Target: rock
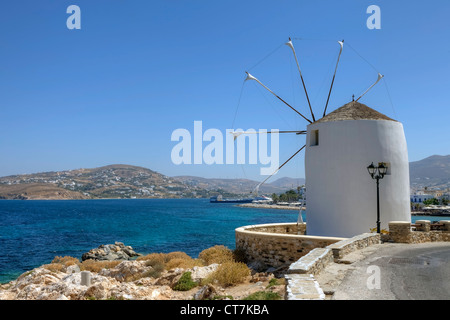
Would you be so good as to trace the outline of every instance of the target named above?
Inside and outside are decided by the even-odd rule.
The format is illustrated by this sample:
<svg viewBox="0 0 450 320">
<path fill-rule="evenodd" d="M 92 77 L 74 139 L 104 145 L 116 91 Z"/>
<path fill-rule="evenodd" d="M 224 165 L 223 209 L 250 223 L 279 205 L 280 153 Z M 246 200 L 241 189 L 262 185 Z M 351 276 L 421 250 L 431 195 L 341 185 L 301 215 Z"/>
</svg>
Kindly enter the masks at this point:
<svg viewBox="0 0 450 320">
<path fill-rule="evenodd" d="M 251 270 L 253 270 L 257 272 L 261 272 L 266 271 L 269 267 L 263 263 L 259 261 L 253 261 L 249 263 L 248 266 Z"/>
<path fill-rule="evenodd" d="M 90 259 L 103 261 L 104 260 L 112 261 L 117 260 L 128 260 L 141 255 L 137 253 L 130 246 L 126 246 L 120 242 L 115 242 L 115 244 L 100 245 L 98 248 L 91 249 L 90 251 L 82 255 L 82 261 Z"/>
<path fill-rule="evenodd" d="M 66 268 L 66 273 L 72 274 L 73 273 L 79 273 L 80 271 L 80 267 L 77 265 L 71 265 Z"/>
<path fill-rule="evenodd" d="M 156 280 L 155 285 L 162 286 L 168 286 L 172 288 L 178 281 L 181 277 L 185 270 L 180 268 L 176 268 L 165 272 Z"/>
<path fill-rule="evenodd" d="M 89 287 L 84 293 L 84 297 L 88 299 L 94 299 L 99 300 L 107 298 L 109 290 L 102 284 L 104 283 L 98 283 Z"/>
<path fill-rule="evenodd" d="M 201 288 L 194 294 L 193 299 L 196 300 L 205 300 L 214 298 L 217 292 L 214 286 L 210 285 L 206 285 Z"/>
<path fill-rule="evenodd" d="M 133 280 L 141 277 L 147 272 L 153 268 L 149 266 L 146 266 L 144 262 L 138 261 L 123 261 L 115 267 L 110 269 L 103 269 L 98 273 L 103 276 L 111 277 L 121 282 Z"/>
<path fill-rule="evenodd" d="M 204 267 L 200 267 L 196 266 L 191 269 L 191 276 L 194 282 L 195 281 L 199 281 L 206 278 L 216 271 L 219 266 L 220 265 L 216 263 Z"/>
<path fill-rule="evenodd" d="M 252 275 L 250 281 L 251 283 L 255 283 L 269 281 L 273 278 L 274 278 L 274 275 L 272 273 L 260 272 L 261 273 L 256 273 Z"/>
</svg>

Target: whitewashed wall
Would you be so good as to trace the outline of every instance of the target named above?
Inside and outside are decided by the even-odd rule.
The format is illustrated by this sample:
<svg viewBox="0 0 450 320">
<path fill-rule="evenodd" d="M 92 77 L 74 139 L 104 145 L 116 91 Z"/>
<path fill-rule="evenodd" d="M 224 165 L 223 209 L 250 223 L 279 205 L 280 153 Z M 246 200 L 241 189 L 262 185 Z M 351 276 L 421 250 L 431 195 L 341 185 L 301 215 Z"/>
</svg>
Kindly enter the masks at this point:
<svg viewBox="0 0 450 320">
<path fill-rule="evenodd" d="M 386 162 L 390 163 L 390 175 L 386 175 L 380 182 L 380 201 L 381 225 L 382 229 L 388 229 L 389 221 L 411 221 L 410 207 L 409 164 L 408 159 L 407 146 L 402 124 L 394 121 L 380 120 L 345 120 L 309 124 L 306 143 L 305 166 L 307 198 L 307 213 L 306 218 L 308 235 L 344 237 L 350 237 L 366 232 L 376 227 L 376 182 L 370 176 L 366 168 L 371 163 Z M 319 144 L 315 146 L 310 146 L 311 130 L 319 130 Z"/>
</svg>

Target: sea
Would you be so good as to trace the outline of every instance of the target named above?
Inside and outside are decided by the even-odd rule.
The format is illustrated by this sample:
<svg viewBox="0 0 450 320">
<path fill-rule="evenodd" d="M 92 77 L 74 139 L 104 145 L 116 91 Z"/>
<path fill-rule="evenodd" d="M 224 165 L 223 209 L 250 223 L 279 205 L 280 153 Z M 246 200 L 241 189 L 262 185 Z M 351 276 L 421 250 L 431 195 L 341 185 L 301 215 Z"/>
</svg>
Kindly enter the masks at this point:
<svg viewBox="0 0 450 320">
<path fill-rule="evenodd" d="M 103 244 L 111 244 L 121 242 L 132 247 L 137 252 L 143 254 L 158 252 L 166 253 L 176 251 L 183 251 L 195 259 L 202 250 L 218 245 L 223 245 L 231 249 L 235 249 L 235 228 L 247 225 L 283 222 L 297 222 L 299 211 L 293 210 L 242 208 L 234 204 L 213 204 L 207 199 L 109 199 L 100 200 L 0 200 L 0 283 L 5 283 L 15 279 L 22 273 L 51 262 L 55 256 L 72 256 L 81 260 L 82 254 Z"/>
<path fill-rule="evenodd" d="M 55 256 L 72 256 L 81 260 L 82 254 L 103 244 L 111 244 L 121 242 L 132 247 L 135 251 L 141 254 L 182 251 L 194 258 L 203 250 L 216 245 L 223 245 L 231 249 L 235 249 L 235 229 L 242 226 L 269 223 L 297 222 L 299 211 L 293 210 L 246 208 L 240 207 L 235 204 L 211 204 L 208 199 L 109 199 L 100 200 L 0 200 L 0 283 L 6 283 L 17 278 L 20 274 L 51 262 Z M 421 219 L 433 220 L 433 217 L 412 216 L 413 221 Z M 306 216 L 302 215 L 303 220 L 306 221 Z"/>
</svg>

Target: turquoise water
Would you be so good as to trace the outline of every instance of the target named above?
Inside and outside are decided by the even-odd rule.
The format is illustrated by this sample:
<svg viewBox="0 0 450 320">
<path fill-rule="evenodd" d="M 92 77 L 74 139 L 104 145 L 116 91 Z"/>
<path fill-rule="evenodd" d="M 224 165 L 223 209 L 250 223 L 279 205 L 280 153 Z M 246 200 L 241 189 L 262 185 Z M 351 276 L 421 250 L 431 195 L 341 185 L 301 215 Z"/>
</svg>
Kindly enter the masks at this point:
<svg viewBox="0 0 450 320">
<path fill-rule="evenodd" d="M 82 254 L 102 244 L 110 244 L 118 241 L 133 247 L 136 252 L 142 253 L 183 251 L 195 258 L 202 250 L 217 245 L 225 245 L 231 249 L 235 247 L 235 229 L 241 226 L 266 223 L 297 222 L 298 211 L 290 210 L 241 208 L 233 204 L 211 204 L 208 199 L 124 199 L 122 200 L 86 200 L 40 201 L 0 200 L 0 283 L 8 282 L 24 272 L 52 261 L 55 256 L 71 256 L 81 259 Z M 421 219 L 433 220 L 433 217 L 412 216 L 413 221 Z"/>
<path fill-rule="evenodd" d="M 201 251 L 215 245 L 225 245 L 231 249 L 235 247 L 235 229 L 241 226 L 254 224 L 284 222 L 297 222 L 298 210 L 279 210 L 243 208 L 230 204 L 211 204 L 208 199 L 124 199 L 122 200 L 86 200 L 40 201 L 0 200 L 0 283 L 8 282 L 24 272 L 52 261 L 55 256 L 71 256 L 81 259 L 82 254 L 102 244 L 110 244 L 116 241 L 132 246 L 135 251 L 141 253 L 183 251 L 196 258 Z"/>
</svg>

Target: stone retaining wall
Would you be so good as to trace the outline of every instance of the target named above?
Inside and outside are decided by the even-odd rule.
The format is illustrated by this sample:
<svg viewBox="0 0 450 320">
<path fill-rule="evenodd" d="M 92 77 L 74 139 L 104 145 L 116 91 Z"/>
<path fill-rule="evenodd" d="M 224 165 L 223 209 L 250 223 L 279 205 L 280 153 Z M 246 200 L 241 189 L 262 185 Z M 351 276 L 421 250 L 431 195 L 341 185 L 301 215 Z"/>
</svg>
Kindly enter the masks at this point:
<svg viewBox="0 0 450 320">
<path fill-rule="evenodd" d="M 317 248 L 311 251 L 294 263 L 289 266 L 288 273 L 311 274 L 315 275 L 321 272 L 329 263 L 334 262 L 339 263 L 344 256 L 350 253 L 381 242 L 380 234 L 374 233 L 366 233 L 347 239 L 343 240 L 327 246 L 324 248 Z"/>
<path fill-rule="evenodd" d="M 376 233 L 364 233 L 353 237 L 349 239 L 338 242 L 327 247 L 327 248 L 331 249 L 333 253 L 334 261 L 337 262 L 341 259 L 346 255 L 357 250 L 359 250 L 375 244 L 379 244 L 381 241 L 381 235 Z"/>
<path fill-rule="evenodd" d="M 389 222 L 389 234 L 383 236 L 383 240 L 395 242 L 400 243 L 419 243 L 441 241 L 450 241 L 450 221 L 446 220 L 438 222 L 442 225 L 441 230 L 431 230 L 431 221 L 427 220 L 419 220 L 415 222 L 416 228 L 414 231 L 410 222 L 398 221 L 393 221 Z"/>
<path fill-rule="evenodd" d="M 256 232 L 274 233 L 285 234 L 300 235 L 304 235 L 306 231 L 306 223 L 281 223 L 279 224 L 266 224 L 250 226 L 249 230 Z"/>
<path fill-rule="evenodd" d="M 288 266 L 313 250 L 317 248 L 322 248 L 346 238 L 310 236 L 297 233 L 306 228 L 306 224 L 288 223 L 282 224 L 272 224 L 248 226 L 240 227 L 235 230 L 236 240 L 236 249 L 243 250 L 250 263 L 255 262 L 260 263 L 266 266 L 277 268 L 281 267 Z"/>
</svg>

